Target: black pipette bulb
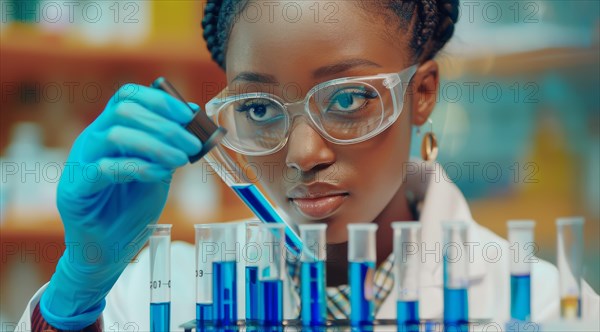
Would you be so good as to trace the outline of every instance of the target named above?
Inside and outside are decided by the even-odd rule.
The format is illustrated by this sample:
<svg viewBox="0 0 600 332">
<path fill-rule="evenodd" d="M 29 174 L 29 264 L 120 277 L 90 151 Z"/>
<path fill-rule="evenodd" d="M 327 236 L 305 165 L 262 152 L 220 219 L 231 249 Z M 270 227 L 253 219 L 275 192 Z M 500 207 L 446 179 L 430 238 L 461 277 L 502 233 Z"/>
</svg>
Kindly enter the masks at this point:
<svg viewBox="0 0 600 332">
<path fill-rule="evenodd" d="M 199 138 L 202 143 L 202 150 L 197 154 L 189 158 L 190 163 L 193 163 L 199 160 L 211 150 L 215 146 L 221 142 L 227 131 L 222 127 L 218 127 L 202 110 L 198 110 L 195 114 L 191 122 L 184 127 L 195 136 Z M 184 98 L 180 95 L 170 82 L 169 82 L 163 77 L 158 77 L 151 85 L 151 87 L 162 90 L 186 104 L 193 113 L 194 111 L 187 103 Z"/>
</svg>

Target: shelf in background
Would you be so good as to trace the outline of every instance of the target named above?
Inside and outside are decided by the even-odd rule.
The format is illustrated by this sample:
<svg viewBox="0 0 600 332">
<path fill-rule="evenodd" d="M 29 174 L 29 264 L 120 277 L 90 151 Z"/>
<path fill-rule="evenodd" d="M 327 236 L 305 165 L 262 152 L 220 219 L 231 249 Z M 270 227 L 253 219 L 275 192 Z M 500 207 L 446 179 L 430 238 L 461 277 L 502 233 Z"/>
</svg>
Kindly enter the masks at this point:
<svg viewBox="0 0 600 332">
<path fill-rule="evenodd" d="M 189 216 L 185 216 L 178 212 L 176 208 L 168 202 L 159 219 L 159 223 L 168 223 L 173 224 L 172 236 L 173 240 L 179 240 L 186 241 L 190 243 L 194 243 L 194 238 L 193 223 L 210 223 L 234 221 L 253 217 L 252 212 L 241 203 L 237 204 L 223 204 L 217 212 L 208 216 L 198 215 L 191 221 Z M 2 221 L 0 228 L 0 234 L 3 242 L 10 242 L 31 241 L 34 239 L 43 239 L 50 242 L 64 243 L 64 232 L 62 223 L 57 212 L 47 216 L 43 216 L 39 219 L 35 220 L 21 220 L 9 217 Z"/>
<path fill-rule="evenodd" d="M 84 43 L 65 36 L 45 33 L 27 26 L 15 26 L 0 34 L 1 76 L 4 81 L 29 74 L 39 76 L 46 72 L 79 73 L 119 66 L 130 68 L 148 68 L 177 66 L 193 72 L 201 73 L 199 80 L 219 78 L 223 79 L 223 71 L 212 61 L 200 34 L 196 43 L 170 42 L 164 39 L 130 47 L 120 44 L 109 44 L 98 46 Z M 551 48 L 507 54 L 483 54 L 472 57 L 442 53 L 438 59 L 444 75 L 448 78 L 454 78 L 464 75 L 490 75 L 494 76 L 535 75 L 550 69 L 565 69 L 586 66 L 598 66 L 598 59 L 600 52 L 600 45 L 596 44 L 589 47 L 575 48 Z"/>
<path fill-rule="evenodd" d="M 0 73 L 3 81 L 9 81 L 28 76 L 41 77 L 48 75 L 64 76 L 68 77 L 74 74 L 81 74 L 117 69 L 144 73 L 144 69 L 148 70 L 173 67 L 184 68 L 187 73 L 196 73 L 199 80 L 215 79 L 223 80 L 224 74 L 220 68 L 211 61 L 210 55 L 200 35 L 196 43 L 170 42 L 162 40 L 129 47 L 121 44 L 91 45 L 65 36 L 41 32 L 33 27 L 21 26 L 7 27 L 0 35 Z"/>
<path fill-rule="evenodd" d="M 15 25 L 1 28 L 0 37 L 0 79 L 1 87 L 0 118 L 0 152 L 8 145 L 11 124 L 18 122 L 33 122 L 42 125 L 47 133 L 44 143 L 49 147 L 67 148 L 75 137 L 60 138 L 79 132 L 99 115 L 111 96 L 125 83 L 148 85 L 158 77 L 163 76 L 169 79 L 187 100 L 203 105 L 226 85 L 224 72 L 212 60 L 200 36 L 196 43 L 170 42 L 161 39 L 133 47 L 116 44 L 97 46 L 85 43 L 71 36 L 46 33 L 33 26 Z"/>
<path fill-rule="evenodd" d="M 537 75 L 542 74 L 550 70 L 561 70 L 575 68 L 584 68 L 588 66 L 598 68 L 600 53 L 600 45 L 596 44 L 588 48 L 549 48 L 517 53 L 503 54 L 495 54 L 479 55 L 475 57 L 448 55 L 442 55 L 438 58 L 444 78 L 451 79 L 455 79 L 463 75 L 472 76 L 509 77 L 528 75 Z"/>
</svg>

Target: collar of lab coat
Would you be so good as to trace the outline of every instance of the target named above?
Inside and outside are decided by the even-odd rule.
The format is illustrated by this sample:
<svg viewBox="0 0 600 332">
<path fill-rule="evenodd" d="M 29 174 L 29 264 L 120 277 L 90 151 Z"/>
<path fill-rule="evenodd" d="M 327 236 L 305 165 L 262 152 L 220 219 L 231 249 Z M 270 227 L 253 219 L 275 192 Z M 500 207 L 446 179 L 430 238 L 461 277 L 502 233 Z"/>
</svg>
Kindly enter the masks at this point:
<svg viewBox="0 0 600 332">
<path fill-rule="evenodd" d="M 471 243 L 472 247 L 466 254 L 470 254 L 468 272 L 471 283 L 485 276 L 485 264 L 481 249 L 482 245 L 476 242 L 481 238 L 478 233 L 480 228 L 472 218 L 468 205 L 465 198 L 457 187 L 449 178 L 439 163 L 425 162 L 421 160 L 411 159 L 408 167 L 405 168 L 407 185 L 407 195 L 413 196 L 416 202 L 420 202 L 420 221 L 422 225 L 421 287 L 438 286 L 443 285 L 443 254 L 442 222 L 448 220 L 457 220 L 466 222 L 468 226 L 467 241 Z"/>
</svg>

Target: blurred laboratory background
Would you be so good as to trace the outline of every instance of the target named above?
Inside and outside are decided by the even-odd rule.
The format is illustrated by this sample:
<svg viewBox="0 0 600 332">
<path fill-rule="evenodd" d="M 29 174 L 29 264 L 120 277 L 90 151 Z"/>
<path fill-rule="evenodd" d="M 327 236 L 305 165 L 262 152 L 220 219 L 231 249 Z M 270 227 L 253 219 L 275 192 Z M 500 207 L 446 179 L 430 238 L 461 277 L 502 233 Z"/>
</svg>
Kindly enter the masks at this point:
<svg viewBox="0 0 600 332">
<path fill-rule="evenodd" d="M 453 40 L 439 57 L 442 70 L 442 80 L 432 127 L 440 142 L 439 162 L 446 170 L 446 178 L 456 182 L 469 201 L 474 219 L 503 237 L 507 235 L 506 220 L 532 218 L 538 222 L 535 231 L 539 257 L 556 264 L 556 217 L 585 216 L 585 278 L 596 291 L 600 291 L 600 70 L 599 66 L 600 2 L 595 0 L 535 1 L 462 1 L 460 20 Z M 17 322 L 28 300 L 41 285 L 48 281 L 64 248 L 62 225 L 55 204 L 56 186 L 72 141 L 101 111 L 109 98 L 122 83 L 132 82 L 147 85 L 158 76 L 167 76 L 186 98 L 202 105 L 224 87 L 224 73 L 211 61 L 203 40 L 200 23 L 205 1 L 152 1 L 34 1 L 0 0 L 0 144 L 2 179 L 0 192 L 2 257 L 0 275 L 0 321 L 5 327 Z M 174 224 L 173 239 L 193 242 L 193 223 L 233 220 L 250 216 L 250 212 L 203 163 L 181 168 L 176 174 L 162 221 Z M 420 137 L 414 136 L 413 155 L 419 156 Z"/>
</svg>

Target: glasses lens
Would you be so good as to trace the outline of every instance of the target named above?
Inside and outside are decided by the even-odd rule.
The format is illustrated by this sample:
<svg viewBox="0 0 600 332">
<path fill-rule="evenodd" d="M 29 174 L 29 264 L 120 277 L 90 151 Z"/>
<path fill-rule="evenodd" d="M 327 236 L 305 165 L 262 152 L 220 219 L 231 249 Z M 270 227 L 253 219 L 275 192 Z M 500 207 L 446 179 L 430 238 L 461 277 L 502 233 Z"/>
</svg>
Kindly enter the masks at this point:
<svg viewBox="0 0 600 332">
<path fill-rule="evenodd" d="M 223 105 L 217 119 L 220 126 L 224 127 L 228 132 L 226 139 L 227 143 L 232 147 L 246 153 L 260 153 L 269 151 L 275 148 L 284 140 L 287 127 L 287 116 L 282 105 L 276 101 L 265 97 L 249 98 L 240 97 Z"/>
<path fill-rule="evenodd" d="M 320 89 L 313 94 L 309 102 L 311 114 L 320 127 L 328 134 L 332 137 L 339 140 L 347 141 L 363 137 L 378 129 L 384 118 L 384 104 L 380 92 L 385 90 L 379 90 L 374 86 L 365 82 L 347 82 L 326 86 Z"/>
</svg>

